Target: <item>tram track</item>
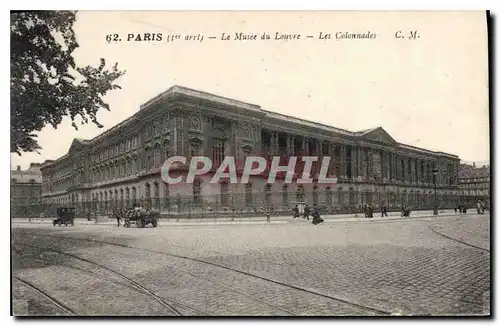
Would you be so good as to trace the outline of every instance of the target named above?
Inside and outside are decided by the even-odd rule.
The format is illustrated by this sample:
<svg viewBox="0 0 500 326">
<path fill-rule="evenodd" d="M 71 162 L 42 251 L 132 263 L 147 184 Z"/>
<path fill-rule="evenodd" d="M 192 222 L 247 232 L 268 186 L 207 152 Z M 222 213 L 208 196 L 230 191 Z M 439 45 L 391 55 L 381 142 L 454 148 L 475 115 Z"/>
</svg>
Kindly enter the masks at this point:
<svg viewBox="0 0 500 326">
<path fill-rule="evenodd" d="M 430 225 L 429 228 L 432 232 L 440 236 L 450 240 L 461 244 L 466 246 L 470 247 L 486 252 L 490 253 L 490 250 L 482 247 L 471 244 L 453 237 L 445 234 L 436 230 L 436 225 Z"/>
<path fill-rule="evenodd" d="M 124 284 L 108 278 L 104 278 L 105 281 L 129 288 L 139 293 L 147 295 L 156 300 L 157 302 L 176 316 L 183 316 L 183 314 L 176 308 L 173 305 L 196 312 L 202 315 L 210 315 L 209 313 L 187 305 L 171 298 L 167 298 L 158 295 L 152 290 L 133 279 L 127 276 L 122 273 L 97 262 L 63 251 L 51 248 L 43 247 L 37 247 L 37 249 L 62 255 L 90 264 L 113 274 L 128 282 L 133 285 Z M 89 275 L 99 278 L 100 277 L 96 273 L 77 267 L 66 264 L 57 263 L 57 265 L 72 269 L 78 270 Z M 23 253 L 18 249 L 13 249 L 20 254 Z M 44 261 L 39 259 L 35 259 L 39 261 Z M 171 304 L 167 301 L 173 302 Z"/>
<path fill-rule="evenodd" d="M 66 305 L 53 297 L 41 288 L 26 280 L 17 276 L 13 276 L 13 277 L 24 285 L 33 290 L 40 295 L 47 299 L 54 305 L 58 308 L 71 316 L 78 316 L 78 314 Z"/>
<path fill-rule="evenodd" d="M 220 264 L 201 259 L 168 252 L 159 251 L 122 244 L 103 240 L 62 236 L 50 236 L 51 238 L 55 238 L 71 240 L 85 241 L 115 246 L 142 251 L 158 254 L 208 265 L 242 275 L 279 286 L 289 290 L 296 291 L 319 297 L 339 303 L 351 306 L 363 311 L 378 315 L 391 315 L 391 312 L 357 303 L 349 300 L 322 293 L 317 291 L 290 284 L 259 275 Z M 278 309 L 286 312 L 290 315 L 296 315 L 296 314 L 284 308 L 280 307 L 251 295 L 250 294 L 246 294 L 232 287 L 227 286 L 215 281 L 210 280 L 211 283 L 215 283 L 224 287 L 228 288 L 233 291 L 244 295 Z M 187 272 L 177 267 L 172 268 L 185 272 Z M 189 273 L 195 277 L 200 278 L 199 276 Z"/>
</svg>

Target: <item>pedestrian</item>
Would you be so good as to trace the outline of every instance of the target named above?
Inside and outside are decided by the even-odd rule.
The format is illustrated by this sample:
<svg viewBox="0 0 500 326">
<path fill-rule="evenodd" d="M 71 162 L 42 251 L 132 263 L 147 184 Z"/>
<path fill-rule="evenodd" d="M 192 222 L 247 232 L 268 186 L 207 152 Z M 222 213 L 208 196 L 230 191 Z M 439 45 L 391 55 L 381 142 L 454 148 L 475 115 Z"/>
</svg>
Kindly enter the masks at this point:
<svg viewBox="0 0 500 326">
<path fill-rule="evenodd" d="M 313 219 L 312 223 L 315 225 L 319 224 L 325 221 L 320 217 L 319 210 L 316 205 L 314 205 L 312 211 L 312 215 Z"/>
<path fill-rule="evenodd" d="M 270 223 L 270 218 L 271 212 L 270 208 L 267 208 L 266 211 L 266 217 L 267 223 Z"/>
<path fill-rule="evenodd" d="M 370 203 L 368 206 L 368 210 L 369 218 L 373 218 L 373 214 L 374 210 L 372 205 Z"/>
<path fill-rule="evenodd" d="M 294 219 L 299 217 L 300 216 L 299 213 L 299 209 L 297 203 L 293 209 L 292 208 L 293 216 Z"/>
<path fill-rule="evenodd" d="M 118 208 L 115 207 L 114 210 L 114 214 L 117 221 L 117 227 L 120 227 L 121 213 Z"/>
<path fill-rule="evenodd" d="M 385 204 L 383 204 L 382 207 L 382 217 L 388 217 L 387 212 L 387 208 Z"/>
<path fill-rule="evenodd" d="M 310 213 L 310 209 L 308 205 L 306 204 L 305 203 L 304 209 L 304 213 L 303 218 L 307 218 L 307 220 L 311 220 L 309 218 Z"/>
</svg>

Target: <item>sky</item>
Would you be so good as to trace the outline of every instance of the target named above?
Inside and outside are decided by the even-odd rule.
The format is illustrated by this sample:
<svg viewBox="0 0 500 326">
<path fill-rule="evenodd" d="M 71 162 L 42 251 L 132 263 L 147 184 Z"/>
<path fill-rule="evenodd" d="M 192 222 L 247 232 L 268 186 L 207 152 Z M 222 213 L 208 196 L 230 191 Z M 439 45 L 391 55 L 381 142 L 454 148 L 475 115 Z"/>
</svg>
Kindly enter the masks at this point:
<svg viewBox="0 0 500 326">
<path fill-rule="evenodd" d="M 39 133 L 40 153 L 11 154 L 11 169 L 19 165 L 24 169 L 31 163 L 57 158 L 67 153 L 73 138 L 91 139 L 137 112 L 140 105 L 174 85 L 180 85 L 259 105 L 264 109 L 323 123 L 352 131 L 357 131 L 382 126 L 397 142 L 458 155 L 462 161 L 489 163 L 488 69 L 486 21 L 484 12 L 172 12 L 121 12 L 115 11 L 99 12 L 79 11 L 74 28 L 80 46 L 74 53 L 79 66 L 98 65 L 101 57 L 106 59 L 110 68 L 116 62 L 128 72 L 118 82 L 123 89 L 110 92 L 105 99 L 112 111 L 102 110 L 98 115 L 102 130 L 91 124 L 80 126 L 78 131 L 73 129 L 68 118 L 56 129 L 48 126 Z M 269 33 L 271 40 L 241 41 L 220 39 L 223 32 L 232 37 L 237 32 L 262 34 Z M 163 42 L 126 42 L 128 34 L 163 33 Z M 339 40 L 334 37 L 339 32 L 376 34 L 376 38 L 368 40 Z M 169 34 L 204 36 L 203 42 L 180 40 L 165 42 Z M 273 40 L 277 32 L 281 34 L 301 34 L 301 40 Z M 106 42 L 106 34 L 119 34 L 122 42 Z M 418 39 L 409 39 L 409 31 L 417 31 Z M 400 40 L 394 36 L 398 30 L 407 37 Z M 319 33 L 332 35 L 330 39 L 318 39 Z M 208 36 L 217 37 L 211 41 Z"/>
</svg>

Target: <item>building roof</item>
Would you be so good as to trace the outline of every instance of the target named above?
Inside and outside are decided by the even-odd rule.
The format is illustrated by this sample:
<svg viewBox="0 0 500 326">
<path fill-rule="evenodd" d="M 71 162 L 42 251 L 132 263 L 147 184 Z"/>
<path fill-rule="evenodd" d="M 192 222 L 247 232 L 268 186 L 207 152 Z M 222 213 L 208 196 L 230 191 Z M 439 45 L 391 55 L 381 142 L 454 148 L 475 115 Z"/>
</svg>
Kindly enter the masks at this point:
<svg viewBox="0 0 500 326">
<path fill-rule="evenodd" d="M 32 181 L 35 183 L 42 183 L 42 174 L 40 168 L 43 165 L 40 163 L 31 163 L 29 168 L 25 170 L 21 170 L 19 165 L 16 170 L 11 170 L 11 181 L 15 180 L 16 183 L 31 183 Z"/>
<path fill-rule="evenodd" d="M 490 168 L 491 167 L 487 166 L 476 167 L 475 164 L 471 165 L 467 164 L 460 164 L 459 175 L 459 179 L 483 178 L 489 178 L 490 176 Z"/>
<path fill-rule="evenodd" d="M 269 118 L 298 124 L 342 135 L 354 137 L 364 137 L 378 130 L 385 134 L 385 138 L 392 142 L 397 143 L 401 148 L 432 155 L 445 156 L 456 160 L 458 156 L 442 152 L 438 152 L 399 143 L 398 143 L 380 126 L 360 131 L 354 132 L 324 124 L 267 110 L 263 110 L 260 106 L 241 101 L 220 96 L 202 91 L 192 89 L 177 85 L 175 85 L 141 105 L 140 110 L 133 115 L 105 131 L 101 134 L 89 140 L 79 138 L 75 138 L 71 146 L 76 142 L 86 145 L 92 144 L 99 140 L 104 138 L 128 123 L 132 122 L 141 111 L 172 95 L 181 95 L 240 108 L 246 110 L 256 111 Z M 67 153 L 56 160 L 48 160 L 44 162 L 44 166 L 61 160 L 67 157 Z"/>
</svg>

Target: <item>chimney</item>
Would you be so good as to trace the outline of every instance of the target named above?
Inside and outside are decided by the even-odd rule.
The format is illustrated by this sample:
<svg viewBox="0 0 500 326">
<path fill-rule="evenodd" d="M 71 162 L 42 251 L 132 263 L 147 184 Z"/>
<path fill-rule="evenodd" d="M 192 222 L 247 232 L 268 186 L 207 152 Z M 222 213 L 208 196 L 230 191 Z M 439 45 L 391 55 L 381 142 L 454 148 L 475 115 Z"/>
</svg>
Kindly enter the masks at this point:
<svg viewBox="0 0 500 326">
<path fill-rule="evenodd" d="M 474 161 L 473 164 L 473 168 L 477 167 L 476 166 Z"/>
<path fill-rule="evenodd" d="M 19 164 L 17 167 L 17 171 L 21 171 L 21 167 Z"/>
</svg>

